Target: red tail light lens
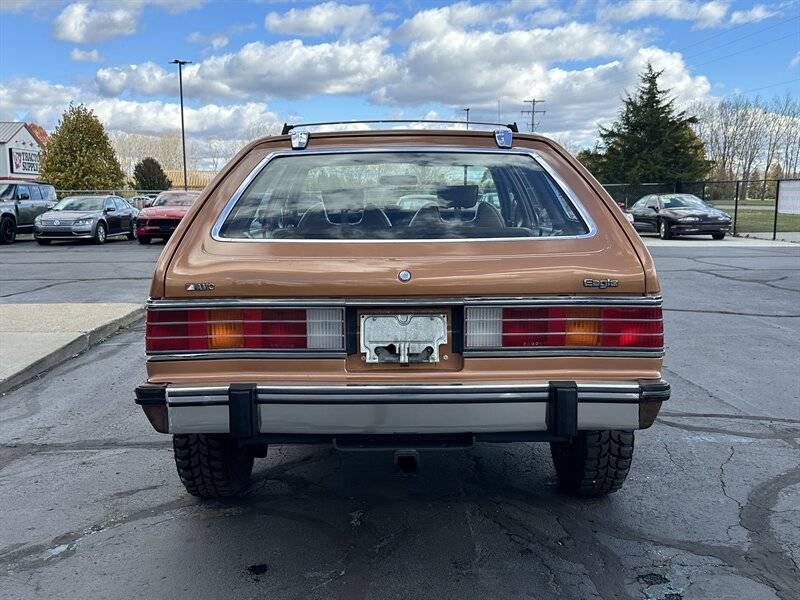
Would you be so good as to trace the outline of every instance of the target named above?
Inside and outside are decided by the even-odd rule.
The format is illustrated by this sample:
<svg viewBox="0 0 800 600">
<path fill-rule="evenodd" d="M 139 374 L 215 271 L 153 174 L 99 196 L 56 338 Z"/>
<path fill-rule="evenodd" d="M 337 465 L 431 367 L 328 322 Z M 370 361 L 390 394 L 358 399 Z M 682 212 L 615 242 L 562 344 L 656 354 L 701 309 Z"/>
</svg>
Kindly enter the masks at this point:
<svg viewBox="0 0 800 600">
<path fill-rule="evenodd" d="M 648 349 L 663 347 L 663 327 L 661 307 L 593 307 L 551 306 L 546 307 L 468 307 L 466 313 L 466 337 L 465 344 L 468 349 L 559 347 L 643 348 Z"/>
<path fill-rule="evenodd" d="M 146 331 L 146 352 L 182 352 L 216 350 L 300 349 L 341 350 L 344 346 L 343 310 L 323 308 L 295 309 L 269 308 L 215 309 L 148 309 Z"/>
</svg>

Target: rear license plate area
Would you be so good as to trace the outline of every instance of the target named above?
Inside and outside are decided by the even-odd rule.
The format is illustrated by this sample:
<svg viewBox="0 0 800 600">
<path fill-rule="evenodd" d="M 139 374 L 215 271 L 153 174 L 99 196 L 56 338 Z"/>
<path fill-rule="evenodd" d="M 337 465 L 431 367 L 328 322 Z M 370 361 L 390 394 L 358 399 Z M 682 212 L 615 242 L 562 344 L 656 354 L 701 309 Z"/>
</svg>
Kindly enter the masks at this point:
<svg viewBox="0 0 800 600">
<path fill-rule="evenodd" d="M 442 360 L 442 348 L 448 345 L 448 316 L 445 312 L 417 313 L 385 312 L 383 313 L 363 313 L 359 315 L 359 347 L 362 360 L 368 364 L 394 364 L 403 365 L 436 364 Z"/>
</svg>

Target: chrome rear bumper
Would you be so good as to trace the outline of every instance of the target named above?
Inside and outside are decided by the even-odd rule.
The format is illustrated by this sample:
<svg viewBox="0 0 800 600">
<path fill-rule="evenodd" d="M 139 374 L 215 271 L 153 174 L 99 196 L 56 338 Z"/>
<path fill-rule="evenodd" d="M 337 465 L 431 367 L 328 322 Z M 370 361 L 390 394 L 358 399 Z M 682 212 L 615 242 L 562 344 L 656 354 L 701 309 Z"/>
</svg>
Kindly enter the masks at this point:
<svg viewBox="0 0 800 600">
<path fill-rule="evenodd" d="M 617 382 L 580 382 L 564 381 L 526 384 L 434 385 L 357 385 L 271 386 L 248 384 L 202 387 L 149 384 L 137 388 L 137 401 L 146 411 L 163 410 L 165 423 L 159 428 L 148 413 L 155 427 L 168 433 L 229 433 L 241 438 L 308 436 L 463 434 L 503 434 L 510 439 L 570 437 L 580 430 L 607 429 L 637 429 L 649 426 L 655 414 L 644 424 L 641 407 L 664 401 L 669 398 L 669 385 L 663 381 Z"/>
</svg>

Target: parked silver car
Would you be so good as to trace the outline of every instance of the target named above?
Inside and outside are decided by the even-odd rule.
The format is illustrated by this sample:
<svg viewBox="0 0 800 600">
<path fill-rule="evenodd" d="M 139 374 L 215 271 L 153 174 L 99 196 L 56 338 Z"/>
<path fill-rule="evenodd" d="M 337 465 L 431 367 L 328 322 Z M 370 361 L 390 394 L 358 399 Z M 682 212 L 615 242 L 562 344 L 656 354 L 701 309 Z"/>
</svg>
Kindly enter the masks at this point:
<svg viewBox="0 0 800 600">
<path fill-rule="evenodd" d="M 99 244 L 104 243 L 109 236 L 125 236 L 132 241 L 136 237 L 135 224 L 139 211 L 118 196 L 108 195 L 106 196 L 73 196 L 62 199 L 52 209 L 37 217 L 34 223 L 34 236 L 41 245 L 49 244 L 53 240 L 82 239 L 90 239 Z"/>
</svg>

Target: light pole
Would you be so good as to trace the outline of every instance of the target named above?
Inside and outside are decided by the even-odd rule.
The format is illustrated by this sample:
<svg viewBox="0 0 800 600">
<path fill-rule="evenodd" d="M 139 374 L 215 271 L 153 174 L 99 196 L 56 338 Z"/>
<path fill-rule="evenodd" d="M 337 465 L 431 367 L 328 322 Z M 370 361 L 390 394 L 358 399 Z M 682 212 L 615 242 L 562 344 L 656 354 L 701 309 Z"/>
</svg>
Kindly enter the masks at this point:
<svg viewBox="0 0 800 600">
<path fill-rule="evenodd" d="M 184 191 L 188 190 L 186 156 L 185 134 L 184 119 L 184 109 L 182 83 L 182 66 L 188 64 L 192 64 L 191 61 L 187 61 L 175 59 L 168 64 L 177 64 L 179 71 L 179 87 L 180 101 L 181 123 L 182 146 L 184 185 Z"/>
<path fill-rule="evenodd" d="M 470 108 L 468 107 L 462 109 L 466 114 L 466 128 L 468 131 L 469 127 L 469 116 Z"/>
</svg>

